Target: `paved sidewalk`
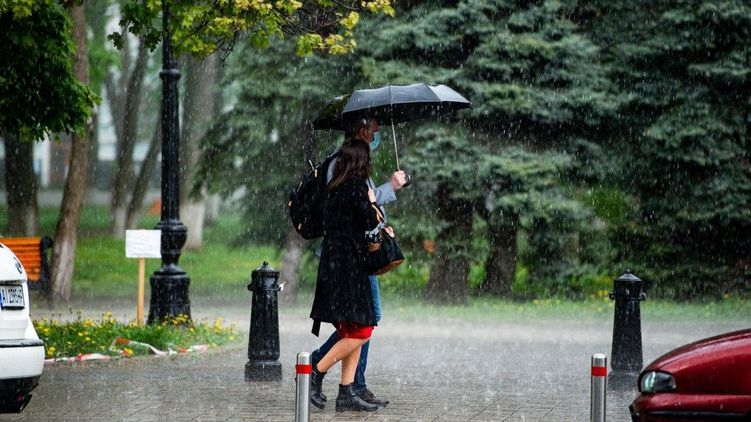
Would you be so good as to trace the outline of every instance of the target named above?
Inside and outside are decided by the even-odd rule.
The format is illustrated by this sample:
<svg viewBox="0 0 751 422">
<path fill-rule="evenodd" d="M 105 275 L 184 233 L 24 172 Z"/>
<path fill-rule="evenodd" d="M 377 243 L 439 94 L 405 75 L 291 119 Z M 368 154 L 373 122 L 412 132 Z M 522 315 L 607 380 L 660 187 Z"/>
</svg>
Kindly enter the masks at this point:
<svg viewBox="0 0 751 422">
<path fill-rule="evenodd" d="M 436 317 L 420 321 L 388 315 L 374 333 L 368 372 L 369 385 L 376 395 L 391 399 L 390 405 L 375 412 L 334 412 L 339 374 L 338 366 L 326 376 L 324 390 L 330 401 L 324 411 L 311 407 L 311 421 L 589 421 L 590 383 L 590 357 L 595 353 L 609 354 L 612 332 L 612 318 L 603 322 L 567 320 L 514 321 L 495 319 L 467 322 L 454 317 Z M 305 311 L 280 311 L 280 337 L 283 378 L 280 382 L 245 382 L 244 377 L 250 309 L 242 307 L 203 309 L 192 306 L 193 319 L 224 317 L 237 323 L 245 342 L 233 348 L 167 358 L 150 357 L 103 362 L 63 363 L 48 365 L 28 407 L 19 415 L 0 415 L 0 420 L 45 421 L 293 421 L 295 417 L 295 397 L 294 366 L 297 352 L 312 350 L 324 339 L 310 335 L 310 322 Z M 677 323 L 643 324 L 645 364 L 661 354 L 681 344 L 711 335 L 744 327 L 709 323 Z M 608 421 L 629 421 L 627 405 L 635 397 L 636 391 L 609 391 L 607 399 Z M 88 309 L 95 317 L 103 311 Z"/>
</svg>

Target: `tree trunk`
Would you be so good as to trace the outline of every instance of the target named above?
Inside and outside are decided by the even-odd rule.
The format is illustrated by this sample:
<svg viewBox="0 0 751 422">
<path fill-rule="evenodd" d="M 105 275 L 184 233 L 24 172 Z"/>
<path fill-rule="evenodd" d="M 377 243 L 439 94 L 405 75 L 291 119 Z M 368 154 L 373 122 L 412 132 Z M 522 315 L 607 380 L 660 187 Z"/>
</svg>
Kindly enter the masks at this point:
<svg viewBox="0 0 751 422">
<path fill-rule="evenodd" d="M 89 139 L 90 145 L 89 161 L 87 167 L 88 170 L 87 181 L 96 181 L 100 176 L 100 169 L 98 159 L 99 137 L 99 120 L 100 116 L 95 113 L 92 117 L 91 125 L 92 129 L 90 138 Z M 97 186 L 93 187 L 97 189 Z"/>
<path fill-rule="evenodd" d="M 439 186 L 438 191 L 438 204 L 443 204 L 438 211 L 438 217 L 447 222 L 448 226 L 439 233 L 436 240 L 436 258 L 431 268 L 426 292 L 427 300 L 434 303 L 443 304 L 468 304 L 467 284 L 469 273 L 469 259 L 467 255 L 468 246 L 471 236 L 473 216 L 472 206 L 469 202 L 450 199 L 450 195 L 445 187 Z"/>
<path fill-rule="evenodd" d="M 131 66 L 131 36 L 127 35 L 123 37 L 123 46 L 120 51 L 121 63 L 118 74 L 115 73 L 116 66 L 111 66 L 108 71 L 104 79 L 104 86 L 112 118 L 112 124 L 114 128 L 116 143 L 120 143 L 124 136 L 124 111 L 126 107 L 126 98 L 127 88 Z"/>
<path fill-rule="evenodd" d="M 431 268 L 427 288 L 427 293 L 426 297 L 429 302 L 437 304 L 468 304 L 467 285 L 467 281 L 469 273 L 469 260 L 463 257 L 454 257 L 446 249 L 451 249 L 451 245 L 441 241 L 441 236 L 439 235 L 436 250 L 436 259 Z"/>
<path fill-rule="evenodd" d="M 133 151 L 138 138 L 138 129 L 143 80 L 144 79 L 148 56 L 148 51 L 144 43 L 140 42 L 137 60 L 129 80 L 126 95 L 125 105 L 122 110 L 123 116 L 122 138 L 118 138 L 118 145 L 116 157 L 116 173 L 111 202 L 112 223 L 111 234 L 119 238 L 124 238 L 126 226 L 127 213 L 126 204 L 134 177 L 133 170 Z"/>
<path fill-rule="evenodd" d="M 280 283 L 284 282 L 284 290 L 279 296 L 280 303 L 289 304 L 294 304 L 297 302 L 300 283 L 300 271 L 304 247 L 304 239 L 291 227 L 286 236 L 281 265 L 280 276 Z"/>
<path fill-rule="evenodd" d="M 490 238 L 490 252 L 485 264 L 485 278 L 478 287 L 478 293 L 486 293 L 495 296 L 505 298 L 509 296 L 511 292 L 511 288 L 515 278 L 517 256 L 516 252 L 517 234 L 516 226 L 512 224 L 489 225 L 488 230 Z"/>
<path fill-rule="evenodd" d="M 199 142 L 211 122 L 215 110 L 214 103 L 216 97 L 214 93 L 216 89 L 217 59 L 216 55 L 212 55 L 202 60 L 191 58 L 186 59 L 187 64 L 181 138 L 182 142 L 180 151 L 181 173 L 180 193 L 181 191 L 180 212 L 181 220 L 188 230 L 187 240 L 184 249 L 201 249 L 203 242 L 203 231 L 205 212 L 205 194 L 198 198 L 190 198 L 191 183 L 195 176 L 195 171 L 200 155 Z"/>
<path fill-rule="evenodd" d="M 161 138 L 162 136 L 161 119 L 156 119 L 155 124 L 155 129 L 146 155 L 135 183 L 132 195 L 128 206 L 126 222 L 126 227 L 130 229 L 136 228 L 141 216 L 143 212 L 143 202 L 148 189 L 152 174 L 157 166 L 158 159 L 161 148 Z"/>
<path fill-rule="evenodd" d="M 40 234 L 38 202 L 37 201 L 38 182 L 33 170 L 33 142 L 20 140 L 17 133 L 5 133 L 4 137 L 5 155 L 5 178 L 8 212 L 7 236 L 34 236 Z"/>
<path fill-rule="evenodd" d="M 216 224 L 218 220 L 220 214 L 221 206 L 221 199 L 220 195 L 216 194 L 209 194 L 206 199 L 205 224 L 208 225 Z"/>
<path fill-rule="evenodd" d="M 107 11 L 110 5 L 106 2 L 84 1 L 83 4 L 87 21 L 87 29 L 90 35 L 87 41 L 87 46 L 90 52 L 99 49 L 104 50 L 109 43 L 106 38 L 109 31 L 107 27 L 110 17 Z M 96 181 L 101 183 L 104 174 L 98 161 L 99 139 L 99 130 L 100 115 L 95 113 L 92 117 L 92 133 L 90 139 L 91 146 L 89 159 L 87 181 Z M 98 188 L 96 187 L 106 188 L 109 184 L 103 183 L 99 185 L 93 185 L 90 187 Z M 114 114 L 114 110 L 110 110 L 110 114 Z"/>
<path fill-rule="evenodd" d="M 71 290 L 77 241 L 77 231 L 85 198 L 88 167 L 92 147 L 91 140 L 91 128 L 89 124 L 83 136 L 73 133 L 71 143 L 71 151 L 69 169 L 65 183 L 61 207 L 55 235 L 55 240 L 50 269 L 51 277 L 50 301 L 55 302 L 70 302 Z M 77 47 L 74 62 L 74 71 L 77 79 L 86 85 L 90 85 L 88 54 L 86 38 L 86 19 L 83 5 L 68 9 L 73 23 L 72 30 L 72 37 Z"/>
<path fill-rule="evenodd" d="M 205 201 L 206 205 L 204 223 L 206 225 L 212 225 L 217 223 L 219 218 L 222 202 L 220 194 L 209 194 Z M 214 100 L 213 104 L 214 108 L 213 113 L 214 119 L 221 114 L 224 104 L 222 89 L 214 89 Z M 216 60 L 216 73 L 215 78 L 217 82 L 222 80 L 226 66 L 222 65 L 221 60 Z"/>
</svg>

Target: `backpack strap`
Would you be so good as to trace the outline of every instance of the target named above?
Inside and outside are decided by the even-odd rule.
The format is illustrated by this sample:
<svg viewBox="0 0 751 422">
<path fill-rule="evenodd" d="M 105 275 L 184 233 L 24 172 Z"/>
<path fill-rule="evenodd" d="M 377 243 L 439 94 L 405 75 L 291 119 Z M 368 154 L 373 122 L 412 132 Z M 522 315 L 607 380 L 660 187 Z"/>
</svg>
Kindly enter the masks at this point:
<svg viewBox="0 0 751 422">
<path fill-rule="evenodd" d="M 326 184 L 328 184 L 329 180 L 329 169 L 333 160 L 338 157 L 341 153 L 341 150 L 337 148 L 337 149 L 328 156 L 327 157 L 322 163 L 320 167 L 325 173 L 326 180 Z"/>
</svg>

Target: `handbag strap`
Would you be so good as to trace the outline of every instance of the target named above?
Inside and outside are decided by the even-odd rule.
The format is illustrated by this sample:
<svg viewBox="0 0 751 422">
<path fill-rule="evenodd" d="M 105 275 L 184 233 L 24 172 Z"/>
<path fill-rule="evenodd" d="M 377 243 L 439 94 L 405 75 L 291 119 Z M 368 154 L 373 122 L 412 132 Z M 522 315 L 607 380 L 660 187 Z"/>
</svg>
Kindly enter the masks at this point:
<svg viewBox="0 0 751 422">
<path fill-rule="evenodd" d="M 376 216 L 379 222 L 384 222 L 386 221 L 384 216 L 380 209 L 380 208 L 375 202 L 371 202 L 371 207 L 375 210 Z"/>
<path fill-rule="evenodd" d="M 386 223 L 385 222 L 381 222 L 373 229 L 365 232 L 366 237 L 371 238 L 375 238 L 380 231 L 386 227 Z"/>
<path fill-rule="evenodd" d="M 375 202 L 371 202 L 371 206 L 374 210 L 376 214 L 376 218 L 378 219 L 379 223 L 376 227 L 371 230 L 365 232 L 366 236 L 373 238 L 384 228 L 385 228 L 387 224 L 383 215 L 379 207 Z"/>
</svg>

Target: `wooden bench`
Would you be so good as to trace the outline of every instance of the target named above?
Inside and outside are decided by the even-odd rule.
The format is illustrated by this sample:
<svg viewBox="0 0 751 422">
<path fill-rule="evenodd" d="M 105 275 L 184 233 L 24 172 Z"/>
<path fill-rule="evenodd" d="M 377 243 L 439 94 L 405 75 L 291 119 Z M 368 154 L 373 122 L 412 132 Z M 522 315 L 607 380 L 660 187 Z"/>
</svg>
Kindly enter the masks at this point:
<svg viewBox="0 0 751 422">
<path fill-rule="evenodd" d="M 49 265 L 50 259 L 49 254 L 54 243 L 52 239 L 48 236 L 41 237 L 12 237 L 0 238 L 0 242 L 13 251 L 24 267 L 26 271 L 28 279 L 28 285 L 30 289 L 48 290 L 50 281 L 49 278 L 50 274 Z"/>
</svg>

